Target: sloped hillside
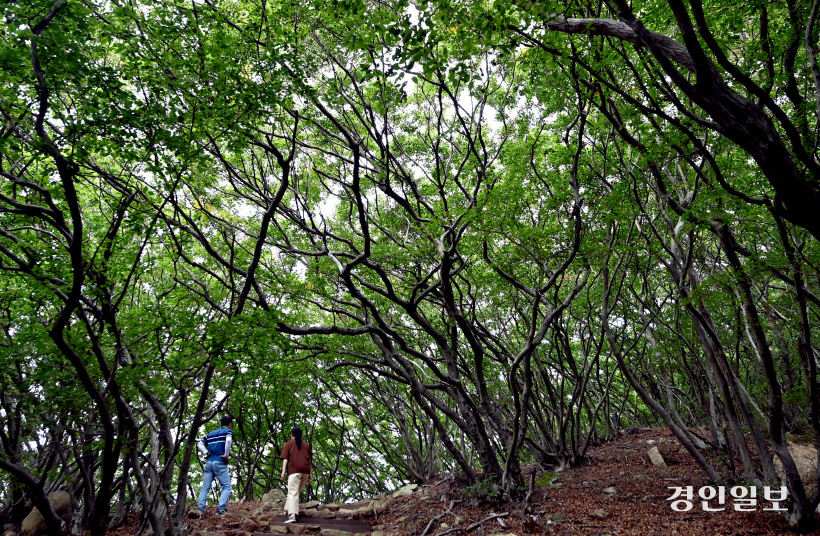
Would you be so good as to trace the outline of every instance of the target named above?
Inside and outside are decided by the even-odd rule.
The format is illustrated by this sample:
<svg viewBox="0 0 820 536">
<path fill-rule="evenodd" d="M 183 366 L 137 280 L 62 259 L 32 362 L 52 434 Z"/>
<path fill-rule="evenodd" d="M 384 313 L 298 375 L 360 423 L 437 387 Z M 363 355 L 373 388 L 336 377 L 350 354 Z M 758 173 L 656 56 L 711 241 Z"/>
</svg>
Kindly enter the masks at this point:
<svg viewBox="0 0 820 536">
<path fill-rule="evenodd" d="M 760 492 L 754 504 L 735 502 L 730 485 L 725 487 L 723 505 L 715 497 L 707 506 L 720 511 L 705 511 L 697 494 L 709 481 L 666 429 L 635 430 L 612 442 L 593 448 L 586 465 L 556 473 L 537 472 L 536 485 L 526 510 L 519 504 L 487 503 L 479 499 L 492 499 L 494 491 L 491 486 L 466 486 L 451 475 L 444 475 L 429 485 L 405 488 L 394 494 L 348 505 L 321 505 L 311 502 L 297 524 L 285 525 L 281 512 L 282 496 L 274 492 L 259 502 L 230 503 L 228 516 L 215 516 L 211 510 L 201 519 L 190 519 L 192 534 L 202 536 L 243 536 L 269 534 L 318 534 L 326 536 L 345 536 L 368 533 L 374 536 L 437 536 L 465 534 L 523 535 L 527 534 L 649 536 L 684 535 L 743 535 L 776 536 L 791 532 L 778 513 L 764 510 L 773 506 Z M 694 487 L 693 507 L 687 511 L 673 511 L 670 487 Z M 114 536 L 134 536 L 137 526 L 135 521 L 117 531 Z M 648 452 L 656 447 L 666 467 L 654 465 Z M 748 511 L 736 511 L 734 506 L 741 506 Z"/>
</svg>

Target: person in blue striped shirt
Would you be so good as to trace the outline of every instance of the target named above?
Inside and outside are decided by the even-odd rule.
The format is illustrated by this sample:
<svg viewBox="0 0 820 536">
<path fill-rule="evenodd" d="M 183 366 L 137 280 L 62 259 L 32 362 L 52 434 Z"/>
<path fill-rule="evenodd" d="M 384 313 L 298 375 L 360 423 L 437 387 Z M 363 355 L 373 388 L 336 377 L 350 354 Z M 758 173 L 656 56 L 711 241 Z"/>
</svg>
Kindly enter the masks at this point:
<svg viewBox="0 0 820 536">
<path fill-rule="evenodd" d="M 226 512 L 226 506 L 231 490 L 231 479 L 228 467 L 228 462 L 232 440 L 232 418 L 224 415 L 221 419 L 221 427 L 209 433 L 200 440 L 197 446 L 199 451 L 206 456 L 203 486 L 199 496 L 198 509 L 204 515 L 207 497 L 214 479 L 220 483 L 221 491 L 216 513 L 223 516 Z"/>
</svg>

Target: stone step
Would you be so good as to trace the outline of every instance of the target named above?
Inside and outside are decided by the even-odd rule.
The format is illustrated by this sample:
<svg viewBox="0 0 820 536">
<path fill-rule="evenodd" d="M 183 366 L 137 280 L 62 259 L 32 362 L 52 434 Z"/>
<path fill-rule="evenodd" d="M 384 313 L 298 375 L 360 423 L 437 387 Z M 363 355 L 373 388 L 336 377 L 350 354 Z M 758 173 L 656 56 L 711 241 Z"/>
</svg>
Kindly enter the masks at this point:
<svg viewBox="0 0 820 536">
<path fill-rule="evenodd" d="M 353 534 L 370 534 L 371 531 L 370 522 L 362 520 L 340 519 L 331 519 L 300 516 L 295 523 L 289 524 L 284 523 L 284 518 L 272 520 L 268 523 L 272 527 L 288 527 L 288 533 L 302 533 L 303 528 L 305 532 L 316 532 L 316 526 L 320 531 L 328 529 Z M 267 536 L 274 533 L 253 532 L 253 536 Z"/>
<path fill-rule="evenodd" d="M 270 530 L 275 532 L 253 532 L 250 536 L 280 536 L 283 534 L 300 534 L 326 536 L 351 536 L 359 534 L 370 535 L 371 531 L 370 525 L 364 526 L 347 526 L 323 524 L 297 523 L 287 524 L 275 522 L 270 525 Z"/>
<path fill-rule="evenodd" d="M 306 525 L 318 525 L 322 527 L 334 528 L 337 527 L 347 527 L 359 529 L 353 532 L 370 532 L 370 522 L 363 520 L 314 518 L 310 517 L 299 517 L 293 525 L 305 524 Z M 284 518 L 269 521 L 271 525 L 284 525 Z"/>
<path fill-rule="evenodd" d="M 355 510 L 368 505 L 372 502 L 368 499 L 369 500 L 365 500 L 353 503 L 344 503 L 339 505 L 339 510 Z"/>
<path fill-rule="evenodd" d="M 368 532 L 354 532 L 347 530 L 327 527 L 316 530 L 311 530 L 304 527 L 311 527 L 308 525 L 304 525 L 300 527 L 292 525 L 287 525 L 288 528 L 283 532 L 277 532 L 263 533 L 257 532 L 251 533 L 251 536 L 281 536 L 284 534 L 303 534 L 306 536 L 354 536 L 363 534 L 368 536 L 372 533 Z"/>
</svg>

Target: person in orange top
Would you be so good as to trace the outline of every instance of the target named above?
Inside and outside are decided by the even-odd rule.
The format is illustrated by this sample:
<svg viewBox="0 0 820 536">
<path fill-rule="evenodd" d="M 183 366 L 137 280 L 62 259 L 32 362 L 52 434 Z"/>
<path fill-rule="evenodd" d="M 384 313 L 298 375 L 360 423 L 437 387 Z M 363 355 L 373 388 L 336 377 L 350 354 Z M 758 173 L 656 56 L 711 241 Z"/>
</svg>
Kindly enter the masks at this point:
<svg viewBox="0 0 820 536">
<path fill-rule="evenodd" d="M 280 458 L 284 460 L 281 479 L 287 478 L 288 493 L 285 507 L 288 517 L 284 523 L 294 523 L 299 512 L 299 498 L 302 488 L 310 482 L 312 477 L 311 448 L 309 444 L 302 439 L 302 430 L 298 427 L 293 427 L 291 434 L 291 438 L 283 447 Z"/>
</svg>

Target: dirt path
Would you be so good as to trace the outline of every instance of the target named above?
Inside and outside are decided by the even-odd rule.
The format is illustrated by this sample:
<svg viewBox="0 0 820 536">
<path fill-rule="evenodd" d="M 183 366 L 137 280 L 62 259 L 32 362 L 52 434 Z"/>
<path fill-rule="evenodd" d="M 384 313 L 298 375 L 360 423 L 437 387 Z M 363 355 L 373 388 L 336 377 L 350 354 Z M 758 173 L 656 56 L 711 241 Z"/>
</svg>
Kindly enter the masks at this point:
<svg viewBox="0 0 820 536">
<path fill-rule="evenodd" d="M 792 533 L 779 514 L 763 510 L 773 506 L 760 495 L 749 511 L 736 511 L 730 485 L 726 486 L 724 504 L 712 500 L 708 506 L 725 510 L 706 512 L 697 496 L 698 490 L 710 484 L 703 472 L 665 428 L 636 431 L 590 450 L 588 463 L 556 474 L 540 472 L 536 474 L 541 483 L 535 490 L 530 511 L 526 513 L 509 504 L 477 504 L 464 496 L 465 488 L 452 477 L 441 477 L 435 485 L 420 486 L 413 494 L 393 499 L 376 513 L 362 507 L 369 502 L 340 506 L 341 513 L 334 513 L 334 519 L 303 517 L 298 523 L 286 525 L 280 512 L 265 519 L 266 525 L 253 527 L 247 520 L 254 516 L 259 521 L 260 502 L 229 503 L 227 516 L 217 516 L 210 511 L 203 519 L 189 519 L 193 536 L 242 536 L 280 534 L 323 534 L 327 536 L 347 536 L 359 533 L 374 536 L 421 536 L 451 535 L 455 536 L 552 534 L 564 536 L 719 536 L 779 536 Z M 695 496 L 689 511 L 673 511 L 670 487 L 685 488 L 692 485 Z M 651 464 L 647 451 L 656 446 L 668 466 L 661 468 Z M 137 525 L 133 523 L 114 532 L 112 536 L 135 536 Z M 492 518 L 493 514 L 506 514 L 499 518 Z"/>
<path fill-rule="evenodd" d="M 698 490 L 710 482 L 688 453 L 684 451 L 666 428 L 637 431 L 590 450 L 588 463 L 542 479 L 543 485 L 537 487 L 530 515 L 517 510 L 514 505 L 478 506 L 466 501 L 456 505 L 428 531 L 428 536 L 435 536 L 456 527 L 464 527 L 486 518 L 493 512 L 509 511 L 509 515 L 502 519 L 503 527 L 495 520 L 481 524 L 483 533 L 503 535 L 552 534 L 564 536 L 739 536 L 743 535 L 778 536 L 792 533 L 779 514 L 763 510 L 772 504 L 759 497 L 752 511 L 735 511 L 729 485 L 725 490 L 725 504 L 709 503 L 713 508 L 724 507 L 723 511 L 704 511 L 697 496 Z M 451 500 L 460 498 L 463 489 L 449 481 L 438 486 L 427 488 L 398 504 L 392 504 L 382 519 L 387 536 L 418 536 L 424 531 L 430 519 L 444 511 Z M 670 505 L 671 487 L 692 486 L 695 495 L 692 510 L 677 513 Z M 666 468 L 658 468 L 652 464 L 647 453 L 655 446 L 668 464 Z M 540 479 L 546 474 L 540 471 L 536 476 Z M 478 529 L 470 534 L 482 534 Z M 449 533 L 458 536 L 465 532 Z"/>
</svg>

